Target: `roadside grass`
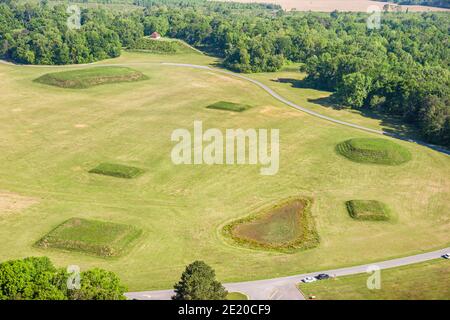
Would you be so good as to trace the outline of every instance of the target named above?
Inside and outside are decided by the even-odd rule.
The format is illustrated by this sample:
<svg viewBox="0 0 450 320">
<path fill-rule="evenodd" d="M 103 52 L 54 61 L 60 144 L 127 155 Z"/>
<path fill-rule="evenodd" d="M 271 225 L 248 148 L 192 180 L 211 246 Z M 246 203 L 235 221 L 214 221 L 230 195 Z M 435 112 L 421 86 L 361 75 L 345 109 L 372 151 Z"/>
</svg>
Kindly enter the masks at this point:
<svg viewBox="0 0 450 320">
<path fill-rule="evenodd" d="M 389 140 L 376 138 L 357 138 L 353 139 L 350 139 L 341 143 L 336 146 L 336 151 L 343 156 L 353 161 L 361 163 L 365 163 L 387 165 L 399 165 L 404 163 L 410 161 L 412 157 L 410 152 L 405 148 Z"/>
<path fill-rule="evenodd" d="M 80 89 L 84 89 L 100 85 L 112 83 L 129 82 L 139 81 L 149 79 L 144 74 L 136 70 L 126 67 L 117 67 L 113 66 L 111 67 L 96 67 L 77 70 L 49 73 L 43 75 L 35 80 L 35 82 L 63 88 Z"/>
<path fill-rule="evenodd" d="M 37 242 L 36 246 L 44 249 L 51 248 L 78 251 L 84 253 L 91 254 L 103 257 L 115 257 L 124 254 L 129 248 L 133 241 L 140 237 L 141 231 L 132 226 L 123 224 L 77 218 L 71 218 L 58 226 Z"/>
<path fill-rule="evenodd" d="M 133 46 L 127 49 L 130 51 L 138 51 L 155 54 L 185 54 L 192 53 L 199 54 L 191 48 L 186 44 L 180 40 L 176 39 L 163 38 L 159 39 L 152 39 L 148 37 L 143 37 L 135 42 Z"/>
<path fill-rule="evenodd" d="M 41 67 L 0 65 L 0 83 L 3 109 L 0 115 L 0 132 L 2 147 L 0 154 L 0 189 L 40 201 L 9 216 L 0 215 L 0 260 L 46 254 L 59 268 L 75 263 L 83 269 L 98 267 L 116 272 L 132 292 L 172 288 L 187 264 L 196 260 L 206 260 L 224 283 L 263 279 L 375 262 L 387 259 L 416 254 L 450 245 L 450 201 L 450 158 L 420 145 L 394 140 L 414 153 L 411 161 L 401 166 L 362 165 L 348 160 L 334 152 L 335 145 L 351 138 L 374 138 L 378 136 L 311 117 L 279 102 L 251 83 L 212 71 L 163 65 L 161 61 L 212 65 L 217 61 L 208 56 L 196 54 L 162 55 L 124 51 L 121 57 L 98 63 L 126 65 L 151 76 L 147 81 L 93 87 L 88 90 L 66 90 L 31 82 L 44 73 L 68 70 L 74 67 Z M 194 120 L 202 119 L 205 128 L 217 128 L 223 132 L 230 128 L 255 128 L 280 129 L 280 170 L 276 176 L 261 176 L 259 165 L 173 165 L 170 155 L 175 143 L 169 138 L 176 128 L 192 129 Z M 253 250 L 235 244 L 221 235 L 221 227 L 227 223 L 263 209 L 288 197 L 299 194 L 314 198 L 311 210 L 321 242 L 316 248 L 288 254 L 264 250 Z M 107 259 L 74 251 L 38 249 L 33 244 L 62 222 L 73 217 L 106 221 L 135 226 L 144 232 L 124 258 Z M 353 199 L 375 199 L 388 204 L 400 223 L 357 223 L 349 218 L 344 202 Z M 116 179 L 93 176 L 87 172 L 102 161 L 137 166 L 148 171 L 137 179 Z M 241 104 L 258 106 L 239 114 L 210 111 L 204 107 L 216 101 L 231 101 Z M 322 93 L 311 89 L 303 91 L 282 83 L 291 94 L 289 98 L 309 108 L 308 98 Z"/>
<path fill-rule="evenodd" d="M 96 167 L 90 170 L 89 173 L 110 176 L 120 178 L 130 179 L 135 178 L 143 174 L 145 170 L 136 167 L 110 163 L 101 163 Z"/>
<path fill-rule="evenodd" d="M 319 243 L 319 236 L 316 230 L 314 221 L 310 211 L 312 199 L 296 198 L 282 201 L 268 209 L 232 222 L 223 228 L 224 235 L 232 239 L 236 244 L 252 248 L 272 250 L 288 253 L 301 249 L 310 249 L 316 247 Z"/>
<path fill-rule="evenodd" d="M 243 294 L 239 292 L 229 292 L 227 295 L 226 300 L 248 300 L 248 299 L 247 295 Z"/>
<path fill-rule="evenodd" d="M 356 220 L 371 221 L 385 221 L 390 220 L 390 211 L 386 204 L 379 201 L 373 200 L 351 200 L 346 202 L 346 206 L 349 214 L 352 218 Z"/>
<path fill-rule="evenodd" d="M 220 101 L 206 107 L 206 108 L 211 109 L 223 110 L 228 111 L 238 112 L 242 112 L 247 110 L 251 108 L 251 106 L 247 105 L 230 102 L 224 101 Z"/>
<path fill-rule="evenodd" d="M 450 287 L 448 279 L 450 279 L 450 261 L 442 259 L 438 259 L 427 262 L 396 268 L 381 270 L 381 289 L 368 289 L 367 284 L 369 274 L 360 274 L 319 281 L 307 284 L 300 284 L 299 289 L 308 296 L 313 295 L 319 300 L 450 300 Z"/>
</svg>

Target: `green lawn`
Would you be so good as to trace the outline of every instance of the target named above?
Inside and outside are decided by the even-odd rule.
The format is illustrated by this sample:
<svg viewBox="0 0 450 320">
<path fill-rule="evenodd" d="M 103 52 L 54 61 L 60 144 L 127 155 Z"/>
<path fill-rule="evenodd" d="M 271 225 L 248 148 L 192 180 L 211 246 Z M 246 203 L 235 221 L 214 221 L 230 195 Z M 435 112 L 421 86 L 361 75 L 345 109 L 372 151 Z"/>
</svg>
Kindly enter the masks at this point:
<svg viewBox="0 0 450 320">
<path fill-rule="evenodd" d="M 437 300 L 450 300 L 450 287 L 449 283 L 450 275 L 450 263 L 448 260 L 440 259 L 428 262 L 392 269 L 381 270 L 381 288 L 370 290 L 367 287 L 367 281 L 370 274 L 361 274 L 320 281 L 308 284 L 301 284 L 300 289 L 306 296 L 315 295 L 316 299 L 325 300 Z"/>
<path fill-rule="evenodd" d="M 93 67 L 69 71 L 50 73 L 45 74 L 34 80 L 39 83 L 65 88 L 80 89 L 85 89 L 94 86 L 111 83 L 130 82 L 138 81 L 147 79 L 147 77 L 140 72 L 126 67 Z"/>
<path fill-rule="evenodd" d="M 231 292 L 227 294 L 226 300 L 248 300 L 248 297 L 246 295 L 239 292 Z"/>
<path fill-rule="evenodd" d="M 131 244 L 142 232 L 132 226 L 102 221 L 75 218 L 71 218 L 56 227 L 36 243 L 36 246 L 47 250 L 52 248 L 78 251 L 105 257 L 118 256 L 129 250 Z"/>
<path fill-rule="evenodd" d="M 221 282 L 242 281 L 280 276 L 358 264 L 422 252 L 450 244 L 450 202 L 450 158 L 420 145 L 386 138 L 409 150 L 414 157 L 400 166 L 365 165 L 346 159 L 335 152 L 336 144 L 354 138 L 375 138 L 379 136 L 311 117 L 282 104 L 251 83 L 212 71 L 161 65 L 164 61 L 211 65 L 218 61 L 210 57 L 197 54 L 167 56 L 125 52 L 121 57 L 97 64 L 119 64 L 141 72 L 150 79 L 144 81 L 116 83 L 79 90 L 67 90 L 32 82 L 47 73 L 79 69 L 76 67 L 36 67 L 0 65 L 0 84 L 2 96 L 0 119 L 0 192 L 35 199 L 34 204 L 7 215 L 0 214 L 0 261 L 46 254 L 60 267 L 75 263 L 83 269 L 98 267 L 116 272 L 131 291 L 171 288 L 187 264 L 202 259 L 212 266 Z M 259 166 L 233 165 L 173 165 L 170 155 L 174 145 L 170 136 L 175 129 L 186 128 L 192 132 L 194 120 L 202 120 L 204 128 L 217 128 L 223 131 L 228 128 L 280 128 L 280 170 L 276 176 L 261 176 Z M 220 231 L 226 224 L 295 196 L 314 199 L 311 209 L 321 244 L 314 249 L 287 254 L 243 248 L 227 241 Z M 61 223 L 74 217 L 129 225 L 143 231 L 135 245 L 131 246 L 125 256 L 109 259 L 74 251 L 35 248 L 34 244 Z M 397 217 L 396 222 L 382 223 L 355 221 L 348 215 L 345 202 L 352 199 L 375 199 L 388 205 Z M 138 179 L 115 179 L 88 173 L 103 161 L 147 169 Z M 220 112 L 204 108 L 218 101 L 229 101 L 254 107 L 244 112 Z M 288 87 L 299 100 L 307 100 L 311 92 Z"/>
</svg>

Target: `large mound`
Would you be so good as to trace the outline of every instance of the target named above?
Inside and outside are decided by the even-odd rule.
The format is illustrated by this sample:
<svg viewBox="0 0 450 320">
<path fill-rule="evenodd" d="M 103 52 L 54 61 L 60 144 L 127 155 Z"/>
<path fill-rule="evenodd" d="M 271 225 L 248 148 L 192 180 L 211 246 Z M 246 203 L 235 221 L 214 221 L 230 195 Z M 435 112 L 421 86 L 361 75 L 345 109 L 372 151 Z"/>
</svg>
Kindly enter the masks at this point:
<svg viewBox="0 0 450 320">
<path fill-rule="evenodd" d="M 144 170 L 136 167 L 128 166 L 119 164 L 105 163 L 101 163 L 95 168 L 88 172 L 91 173 L 121 178 L 131 179 L 139 176 L 145 172 Z"/>
<path fill-rule="evenodd" d="M 318 245 L 319 239 L 312 216 L 310 212 L 311 201 L 307 199 L 288 199 L 273 207 L 260 213 L 243 218 L 233 222 L 224 228 L 224 233 L 239 244 L 250 247 L 266 249 L 272 249 L 284 252 L 291 252 L 298 249 L 306 249 L 314 247 Z"/>
<path fill-rule="evenodd" d="M 141 51 L 158 54 L 172 54 L 195 53 L 199 53 L 188 46 L 188 45 L 179 40 L 171 39 L 159 39 L 157 40 L 145 37 L 136 41 L 133 45 L 129 50 L 135 51 Z"/>
<path fill-rule="evenodd" d="M 38 241 L 36 245 L 43 248 L 54 248 L 78 251 L 105 257 L 110 256 L 118 256 L 122 254 L 128 249 L 130 244 L 141 234 L 141 231 L 129 225 L 119 224 L 107 222 L 77 218 L 73 218 L 64 222 Z"/>
<path fill-rule="evenodd" d="M 343 142 L 337 145 L 336 149 L 338 153 L 355 162 L 376 164 L 391 165 L 399 165 L 408 161 L 411 160 L 411 153 L 403 147 L 395 143 L 385 139 L 355 138 Z"/>
<path fill-rule="evenodd" d="M 34 80 L 37 82 L 45 84 L 64 88 L 81 89 L 89 88 L 89 87 L 111 83 L 128 82 L 138 81 L 148 79 L 145 75 L 138 71 L 125 67 L 95 67 L 93 68 L 83 69 L 60 72 L 50 73 L 44 75 Z"/>
<path fill-rule="evenodd" d="M 242 112 L 251 108 L 251 106 L 242 104 L 233 103 L 233 102 L 220 101 L 206 107 L 206 108 L 211 109 L 223 110 L 228 111 L 238 112 Z"/>
<path fill-rule="evenodd" d="M 384 203 L 374 200 L 352 200 L 346 202 L 346 206 L 350 216 L 355 220 L 376 221 L 386 221 L 390 219 L 390 212 L 388 207 Z"/>
</svg>

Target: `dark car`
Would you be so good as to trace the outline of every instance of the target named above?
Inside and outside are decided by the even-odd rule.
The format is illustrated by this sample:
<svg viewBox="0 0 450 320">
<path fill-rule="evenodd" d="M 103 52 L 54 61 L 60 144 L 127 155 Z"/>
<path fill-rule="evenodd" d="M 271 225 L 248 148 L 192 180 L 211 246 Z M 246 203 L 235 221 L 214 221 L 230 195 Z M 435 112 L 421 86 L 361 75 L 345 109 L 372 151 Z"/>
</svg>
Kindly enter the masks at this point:
<svg viewBox="0 0 450 320">
<path fill-rule="evenodd" d="M 315 277 L 317 280 L 323 280 L 328 279 L 331 277 L 327 274 L 320 274 Z"/>
</svg>

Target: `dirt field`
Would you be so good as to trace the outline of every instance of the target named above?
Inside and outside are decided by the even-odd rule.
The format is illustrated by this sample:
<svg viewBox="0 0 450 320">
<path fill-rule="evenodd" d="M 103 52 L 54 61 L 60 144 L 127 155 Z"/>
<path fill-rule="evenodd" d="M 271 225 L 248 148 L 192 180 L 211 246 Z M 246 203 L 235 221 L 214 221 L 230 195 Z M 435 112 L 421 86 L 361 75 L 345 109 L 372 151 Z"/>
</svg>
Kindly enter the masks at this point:
<svg viewBox="0 0 450 320">
<path fill-rule="evenodd" d="M 21 196 L 21 195 L 13 193 L 6 191 L 0 190 L 0 215 L 8 214 L 21 211 L 38 202 L 38 200 L 33 198 Z"/>
<path fill-rule="evenodd" d="M 230 1 L 247 3 L 254 2 L 263 2 L 280 4 L 286 10 L 308 11 L 331 12 L 335 10 L 344 11 L 363 12 L 367 12 L 367 9 L 371 6 L 378 5 L 382 9 L 386 2 L 373 1 L 367 0 L 222 0 L 225 1 Z M 448 9 L 422 6 L 402 6 L 403 11 L 409 10 L 410 11 L 449 11 Z"/>
</svg>

